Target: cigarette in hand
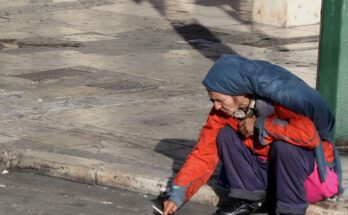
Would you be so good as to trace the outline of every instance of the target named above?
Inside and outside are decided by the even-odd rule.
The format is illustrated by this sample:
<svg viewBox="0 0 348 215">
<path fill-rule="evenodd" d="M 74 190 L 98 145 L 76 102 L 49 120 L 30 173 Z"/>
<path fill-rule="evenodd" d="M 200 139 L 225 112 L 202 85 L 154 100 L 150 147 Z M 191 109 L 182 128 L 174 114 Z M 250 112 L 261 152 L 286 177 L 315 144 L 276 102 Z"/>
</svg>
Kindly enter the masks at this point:
<svg viewBox="0 0 348 215">
<path fill-rule="evenodd" d="M 159 214 L 163 215 L 163 212 L 154 205 L 152 205 L 152 208 L 158 212 Z"/>
</svg>

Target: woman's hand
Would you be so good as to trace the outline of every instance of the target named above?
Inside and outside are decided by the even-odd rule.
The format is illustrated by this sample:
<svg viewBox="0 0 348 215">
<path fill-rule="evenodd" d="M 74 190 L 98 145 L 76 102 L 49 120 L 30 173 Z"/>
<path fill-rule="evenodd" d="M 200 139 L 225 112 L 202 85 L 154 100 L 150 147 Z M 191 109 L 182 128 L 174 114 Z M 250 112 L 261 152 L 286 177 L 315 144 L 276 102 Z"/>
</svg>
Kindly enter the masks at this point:
<svg viewBox="0 0 348 215">
<path fill-rule="evenodd" d="M 165 200 L 167 201 L 164 201 L 163 205 L 164 207 L 163 211 L 163 215 L 170 215 L 175 213 L 178 208 L 175 203 L 169 200 Z"/>
<path fill-rule="evenodd" d="M 246 117 L 246 118 L 239 122 L 239 125 L 238 123 L 240 133 L 246 138 L 253 135 L 254 133 L 254 129 L 256 118 L 257 117 Z"/>
</svg>

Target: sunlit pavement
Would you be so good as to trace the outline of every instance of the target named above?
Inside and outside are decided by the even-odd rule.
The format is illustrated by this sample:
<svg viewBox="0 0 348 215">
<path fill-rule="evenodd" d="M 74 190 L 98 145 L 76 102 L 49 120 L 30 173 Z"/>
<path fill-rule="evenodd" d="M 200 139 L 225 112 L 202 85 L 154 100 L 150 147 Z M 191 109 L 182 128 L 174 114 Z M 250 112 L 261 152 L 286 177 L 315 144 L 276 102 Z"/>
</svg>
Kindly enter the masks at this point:
<svg viewBox="0 0 348 215">
<path fill-rule="evenodd" d="M 201 81 L 215 60 L 224 53 L 238 54 L 255 59 L 267 60 L 285 67 L 302 78 L 311 86 L 315 86 L 317 61 L 319 25 L 283 28 L 250 23 L 251 1 L 135 0 L 49 0 L 45 1 L 29 0 L 2 0 L 0 6 L 0 139 L 5 155 L 3 159 L 8 166 L 34 170 L 47 175 L 109 186 L 119 186 L 145 193 L 158 194 L 177 171 L 192 148 L 211 106 Z M 214 178 L 196 195 L 195 201 L 213 204 L 218 200 L 213 190 Z M 345 177 L 347 172 L 344 161 Z"/>
</svg>

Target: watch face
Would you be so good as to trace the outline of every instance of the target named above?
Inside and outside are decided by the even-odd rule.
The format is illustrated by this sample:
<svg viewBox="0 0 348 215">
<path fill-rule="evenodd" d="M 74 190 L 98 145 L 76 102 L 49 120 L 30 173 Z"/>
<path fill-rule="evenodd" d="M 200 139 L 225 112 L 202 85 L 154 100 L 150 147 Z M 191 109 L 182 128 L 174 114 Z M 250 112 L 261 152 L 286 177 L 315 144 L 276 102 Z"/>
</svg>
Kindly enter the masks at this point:
<svg viewBox="0 0 348 215">
<path fill-rule="evenodd" d="M 236 111 L 233 115 L 233 117 L 240 119 L 242 119 L 248 117 L 253 117 L 256 113 L 254 112 L 256 112 L 253 108 L 249 108 L 246 112 L 244 110 L 240 109 Z"/>
<path fill-rule="evenodd" d="M 254 99 L 251 99 L 250 103 L 247 109 L 248 110 L 245 110 L 241 109 L 241 108 L 234 112 L 233 117 L 237 118 L 238 119 L 242 119 L 248 117 L 252 117 L 256 115 L 257 117 L 257 111 L 255 107 L 255 103 L 256 104 Z"/>
<path fill-rule="evenodd" d="M 242 119 L 246 117 L 246 115 L 245 111 L 241 110 L 243 109 L 238 109 L 238 110 L 234 112 L 233 117 L 240 119 Z"/>
</svg>

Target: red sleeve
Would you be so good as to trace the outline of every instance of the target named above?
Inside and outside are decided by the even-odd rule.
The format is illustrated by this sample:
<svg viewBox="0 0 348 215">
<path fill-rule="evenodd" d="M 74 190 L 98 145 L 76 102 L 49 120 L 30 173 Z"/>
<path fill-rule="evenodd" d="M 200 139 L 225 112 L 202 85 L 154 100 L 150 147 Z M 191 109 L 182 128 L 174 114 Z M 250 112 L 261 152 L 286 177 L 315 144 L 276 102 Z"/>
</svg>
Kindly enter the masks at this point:
<svg viewBox="0 0 348 215">
<path fill-rule="evenodd" d="M 259 139 L 261 144 L 266 145 L 276 140 L 281 140 L 302 147 L 311 149 L 316 147 L 320 142 L 320 138 L 318 133 L 313 122 L 307 117 L 293 112 L 281 106 L 277 105 L 275 107 L 275 113 L 270 116 L 266 117 L 261 117 L 257 119 L 255 126 L 258 130 Z"/>
<path fill-rule="evenodd" d="M 226 120 L 219 111 L 212 110 L 209 115 L 206 123 L 202 129 L 197 144 L 189 155 L 185 163 L 174 180 L 174 184 L 180 186 L 185 187 L 185 201 L 189 200 L 197 191 L 201 186 L 207 182 L 213 173 L 218 163 L 219 159 L 217 146 L 216 141 L 217 136 L 220 129 L 226 124 Z"/>
</svg>

